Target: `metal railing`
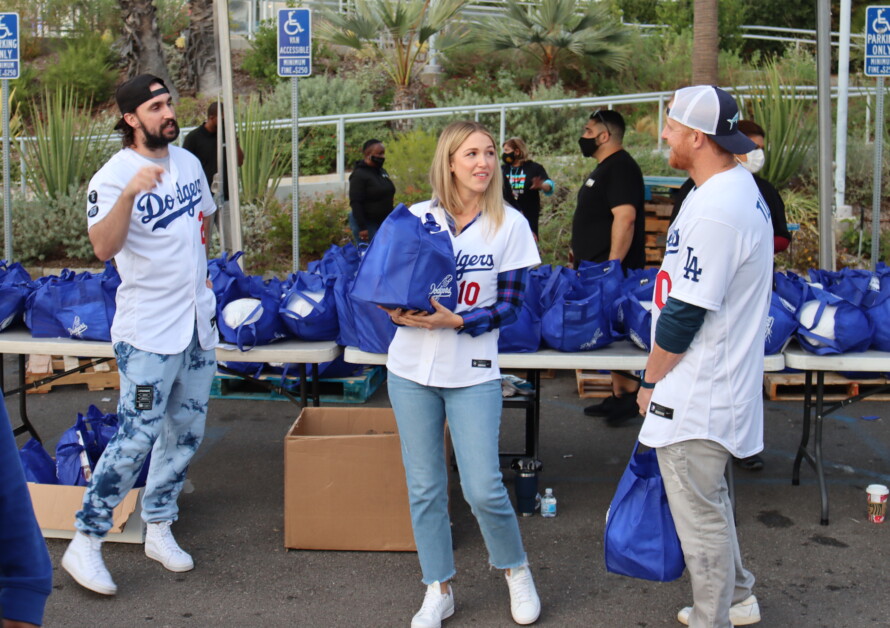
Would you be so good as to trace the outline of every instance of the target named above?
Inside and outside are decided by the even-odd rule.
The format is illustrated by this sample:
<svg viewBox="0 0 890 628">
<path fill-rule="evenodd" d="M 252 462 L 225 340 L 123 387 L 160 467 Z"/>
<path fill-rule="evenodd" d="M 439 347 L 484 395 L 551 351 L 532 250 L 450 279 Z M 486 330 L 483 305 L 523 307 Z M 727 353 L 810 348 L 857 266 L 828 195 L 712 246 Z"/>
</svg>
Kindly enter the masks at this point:
<svg viewBox="0 0 890 628">
<path fill-rule="evenodd" d="M 499 119 L 497 133 L 501 146 L 507 138 L 507 113 L 524 109 L 539 108 L 555 109 L 572 108 L 613 108 L 620 105 L 657 105 L 658 150 L 662 149 L 661 135 L 664 118 L 664 107 L 673 95 L 672 90 L 633 94 L 585 97 L 570 99 L 468 105 L 401 111 L 386 111 L 351 113 L 300 118 L 298 124 L 299 128 L 333 125 L 337 131 L 337 177 L 339 182 L 345 184 L 346 176 L 345 143 L 345 128 L 347 124 L 446 117 L 460 115 L 471 116 L 478 121 L 481 115 L 497 114 Z M 876 92 L 876 87 L 849 87 L 849 97 L 866 97 L 865 125 L 867 142 L 872 97 Z M 726 89 L 735 93 L 743 110 L 745 100 L 763 92 L 764 86 L 740 86 Z M 25 163 L 23 158 L 27 142 L 36 139 L 32 137 L 18 137 L 17 141 L 20 153 L 20 184 L 22 193 L 26 193 L 26 180 Z M 799 99 L 817 100 L 817 88 L 813 86 L 797 86 L 785 88 Z M 270 129 L 291 129 L 292 123 L 291 119 L 280 119 L 263 123 Z M 120 137 L 114 133 L 84 138 L 94 142 L 118 142 Z M 181 138 L 194 127 L 182 127 Z M 832 99 L 837 97 L 837 88 L 832 86 Z"/>
</svg>

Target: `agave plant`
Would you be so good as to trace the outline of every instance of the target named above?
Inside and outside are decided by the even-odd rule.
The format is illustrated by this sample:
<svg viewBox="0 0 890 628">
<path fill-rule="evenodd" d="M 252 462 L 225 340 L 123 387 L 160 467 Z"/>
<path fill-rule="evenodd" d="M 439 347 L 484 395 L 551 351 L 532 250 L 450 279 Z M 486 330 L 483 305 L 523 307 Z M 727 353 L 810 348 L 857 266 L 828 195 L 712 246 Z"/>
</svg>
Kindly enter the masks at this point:
<svg viewBox="0 0 890 628">
<path fill-rule="evenodd" d="M 259 97 L 252 95 L 238 109 L 237 137 L 240 145 L 244 152 L 244 161 L 240 169 L 242 192 L 241 202 L 249 204 L 262 204 L 268 196 L 274 194 L 289 163 L 289 152 L 290 142 L 285 139 L 282 131 L 272 127 L 272 122 L 264 119 Z"/>
<path fill-rule="evenodd" d="M 776 63 L 772 62 L 767 64 L 763 75 L 766 81 L 762 90 L 751 98 L 751 109 L 754 120 L 764 128 L 766 135 L 764 139 L 765 164 L 759 174 L 779 189 L 785 186 L 800 170 L 804 160 L 813 148 L 816 136 L 816 125 L 812 114 L 814 101 L 800 98 L 794 86 L 784 86 Z"/>
<path fill-rule="evenodd" d="M 40 103 L 34 103 L 33 136 L 25 142 L 25 160 L 29 184 L 37 196 L 43 200 L 56 199 L 71 192 L 81 190 L 98 168 L 105 152 L 96 149 L 96 123 L 91 114 L 91 103 L 80 105 L 71 87 L 62 87 L 52 91 L 46 91 Z"/>
</svg>

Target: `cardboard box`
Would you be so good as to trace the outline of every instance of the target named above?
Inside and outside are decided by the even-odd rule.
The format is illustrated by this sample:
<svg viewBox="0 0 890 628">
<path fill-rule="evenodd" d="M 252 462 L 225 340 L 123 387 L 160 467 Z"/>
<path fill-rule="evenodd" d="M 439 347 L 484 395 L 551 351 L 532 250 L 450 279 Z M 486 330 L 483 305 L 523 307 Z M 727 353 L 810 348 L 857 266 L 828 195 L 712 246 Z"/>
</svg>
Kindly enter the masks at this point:
<svg viewBox="0 0 890 628">
<path fill-rule="evenodd" d="M 28 482 L 28 486 L 36 517 L 45 538 L 72 538 L 77 530 L 74 526 L 75 514 L 82 508 L 85 487 L 77 486 L 42 484 Z M 145 525 L 141 517 L 141 501 L 143 489 L 131 489 L 124 499 L 113 511 L 113 526 L 104 539 L 109 542 L 143 543 L 145 536 Z"/>
<path fill-rule="evenodd" d="M 285 442 L 285 509 L 284 513 L 285 547 L 295 549 L 395 551 L 415 551 L 405 478 L 395 417 L 391 408 L 305 408 L 287 434 Z"/>
</svg>

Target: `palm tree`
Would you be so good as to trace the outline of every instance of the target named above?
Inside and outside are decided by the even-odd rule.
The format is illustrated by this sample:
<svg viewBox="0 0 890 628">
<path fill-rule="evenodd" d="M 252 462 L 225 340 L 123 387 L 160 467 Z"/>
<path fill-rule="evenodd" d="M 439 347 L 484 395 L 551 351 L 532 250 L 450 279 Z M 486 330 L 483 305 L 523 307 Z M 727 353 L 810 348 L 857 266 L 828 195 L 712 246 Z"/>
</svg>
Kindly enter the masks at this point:
<svg viewBox="0 0 890 628">
<path fill-rule="evenodd" d="M 161 37 L 157 19 L 156 9 L 151 0 L 118 0 L 123 20 L 123 36 L 122 55 L 126 61 L 127 77 L 131 78 L 142 73 L 150 73 L 164 80 L 174 99 L 178 98 L 178 92 L 168 72 L 161 42 Z"/>
<path fill-rule="evenodd" d="M 701 84 L 718 85 L 718 63 L 719 41 L 718 24 L 718 0 L 694 0 L 693 40 L 692 69 L 692 84 L 696 85 Z"/>
<path fill-rule="evenodd" d="M 185 76 L 186 84 L 193 88 L 198 93 L 214 95 L 218 92 L 221 86 L 214 28 L 213 0 L 189 0 L 189 28 L 185 51 Z"/>
<path fill-rule="evenodd" d="M 481 45 L 490 51 L 515 50 L 532 59 L 540 67 L 535 83 L 550 87 L 558 81 L 559 68 L 581 58 L 591 58 L 612 69 L 620 69 L 626 66 L 628 58 L 626 46 L 628 31 L 613 18 L 604 3 L 588 0 L 546 0 L 531 6 L 518 0 L 508 0 L 505 15 L 486 20 L 477 27 L 476 34 Z"/>
<path fill-rule="evenodd" d="M 466 28 L 452 19 L 468 0 L 358 0 L 355 4 L 354 12 L 341 14 L 328 11 L 323 13 L 324 20 L 317 27 L 320 36 L 333 44 L 350 47 L 381 64 L 395 87 L 394 110 L 414 109 L 416 90 L 419 84 L 418 71 L 425 60 L 431 38 L 436 37 L 435 46 L 438 51 L 444 51 L 466 41 Z"/>
</svg>

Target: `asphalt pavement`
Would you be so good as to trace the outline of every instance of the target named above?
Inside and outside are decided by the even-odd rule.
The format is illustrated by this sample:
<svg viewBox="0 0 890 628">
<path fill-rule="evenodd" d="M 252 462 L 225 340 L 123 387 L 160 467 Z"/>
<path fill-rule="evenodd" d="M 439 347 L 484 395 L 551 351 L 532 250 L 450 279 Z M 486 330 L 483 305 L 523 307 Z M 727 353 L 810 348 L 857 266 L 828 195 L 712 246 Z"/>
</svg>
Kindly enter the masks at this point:
<svg viewBox="0 0 890 628">
<path fill-rule="evenodd" d="M 415 553 L 304 551 L 286 550 L 283 545 L 283 441 L 300 408 L 287 401 L 211 400 L 206 439 L 188 475 L 193 489 L 180 498 L 180 520 L 172 527 L 177 540 L 195 558 L 195 570 L 175 575 L 145 556 L 141 545 L 106 543 L 103 555 L 120 591 L 112 598 L 80 588 L 59 566 L 67 541 L 47 540 L 54 566 L 54 590 L 47 607 L 45 626 L 87 627 L 100 626 L 197 627 L 213 626 L 407 627 L 425 592 Z M 830 494 L 830 526 L 820 526 L 818 489 L 813 471 L 805 466 L 800 487 L 790 484 L 792 463 L 801 434 L 802 402 L 766 402 L 765 468 L 759 472 L 736 470 L 737 525 L 745 565 L 754 573 L 764 626 L 850 627 L 890 625 L 887 566 L 890 526 L 867 522 L 865 486 L 875 482 L 890 485 L 890 405 L 867 401 L 847 407 L 825 421 L 824 454 Z M 581 414 L 591 400 L 579 399 L 573 371 L 542 382 L 540 488 L 552 487 L 559 501 L 557 518 L 521 518 L 520 526 L 543 605 L 539 626 L 676 627 L 676 611 L 692 601 L 687 575 L 671 583 L 648 582 L 606 573 L 603 558 L 604 516 L 631 451 L 642 419 L 616 429 Z M 507 588 L 501 573 L 489 568 L 480 533 L 455 481 L 452 485 L 453 532 L 458 575 L 453 581 L 457 613 L 443 624 L 446 628 L 512 626 Z M 51 451 L 62 432 L 93 402 L 105 411 L 115 411 L 117 391 L 89 392 L 80 387 L 66 387 L 28 398 L 30 415 Z M 507 410 L 501 423 L 504 449 L 521 447 L 524 421 L 522 411 Z M 365 406 L 388 406 L 384 385 Z M 504 476 L 512 496 L 514 472 L 505 467 Z M 7 382 L 11 382 L 15 364 L 6 358 Z M 18 415 L 16 401 L 7 403 L 13 421 Z"/>
</svg>

